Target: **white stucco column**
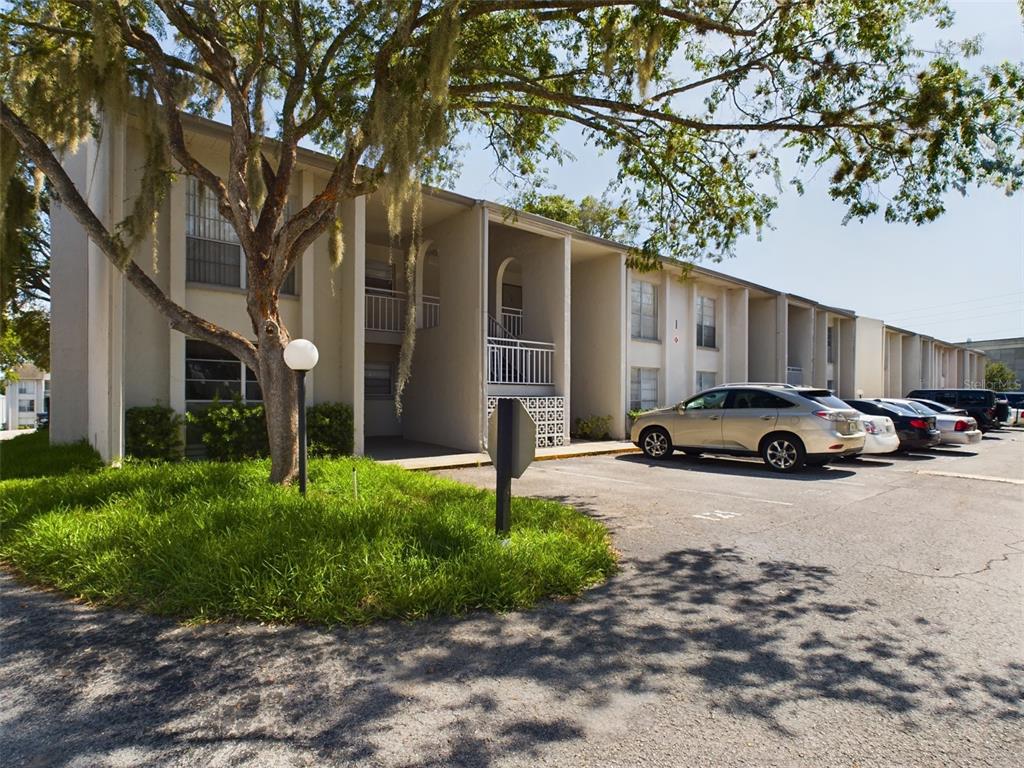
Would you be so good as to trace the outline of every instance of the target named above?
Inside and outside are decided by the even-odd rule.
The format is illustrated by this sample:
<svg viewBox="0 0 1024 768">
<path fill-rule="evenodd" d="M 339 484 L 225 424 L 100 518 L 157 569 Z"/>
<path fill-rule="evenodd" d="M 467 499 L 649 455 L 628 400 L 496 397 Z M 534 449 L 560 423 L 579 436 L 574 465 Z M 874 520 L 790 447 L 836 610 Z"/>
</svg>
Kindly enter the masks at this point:
<svg viewBox="0 0 1024 768">
<path fill-rule="evenodd" d="M 169 298 L 180 305 L 185 305 L 186 299 L 186 177 L 180 172 L 172 184 L 168 194 L 169 222 L 169 252 L 167 258 L 169 278 Z M 168 402 L 171 408 L 180 414 L 185 413 L 185 352 L 186 340 L 183 333 L 169 329 L 169 378 Z"/>
<path fill-rule="evenodd" d="M 299 284 L 299 296 L 301 304 L 301 329 L 302 337 L 312 341 L 316 344 L 320 344 L 327 340 L 316 339 L 315 318 L 315 246 L 311 244 L 303 253 L 300 259 L 297 280 Z M 300 204 L 302 208 L 311 203 L 315 194 L 314 175 L 310 170 L 303 170 L 300 174 Z M 307 406 L 315 404 L 316 368 L 306 375 L 305 388 L 305 402 Z"/>
</svg>

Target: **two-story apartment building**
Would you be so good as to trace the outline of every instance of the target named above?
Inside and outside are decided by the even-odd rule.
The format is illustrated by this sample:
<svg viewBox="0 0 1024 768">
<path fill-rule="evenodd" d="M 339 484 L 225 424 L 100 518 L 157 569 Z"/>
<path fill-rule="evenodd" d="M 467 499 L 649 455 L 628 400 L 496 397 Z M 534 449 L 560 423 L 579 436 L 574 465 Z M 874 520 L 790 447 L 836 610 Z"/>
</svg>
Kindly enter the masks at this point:
<svg viewBox="0 0 1024 768">
<path fill-rule="evenodd" d="M 18 429 L 28 427 L 35 427 L 37 415 L 48 411 L 50 395 L 50 374 L 29 363 L 16 368 L 17 380 L 8 383 L 5 391 L 0 398 L 0 425 L 7 429 Z"/>
<path fill-rule="evenodd" d="M 325 236 L 305 251 L 281 292 L 281 314 L 291 336 L 313 340 L 321 360 L 307 379 L 307 403 L 344 402 L 353 406 L 355 452 L 372 452 L 375 441 L 401 439 L 475 452 L 485 444 L 487 417 L 501 397 L 521 398 L 536 422 L 539 446 L 568 444 L 572 420 L 593 415 L 611 416 L 613 436 L 626 435 L 628 411 L 679 401 L 703 388 L 728 381 L 784 381 L 830 386 L 849 396 L 859 392 L 861 321 L 852 311 L 833 308 L 695 266 L 685 276 L 676 264 L 645 275 L 626 268 L 627 248 L 550 220 L 441 190 L 426 189 L 422 206 L 422 236 L 411 278 L 406 278 L 405 253 L 413 237 L 409 221 L 397 242 L 389 236 L 384 200 L 376 194 L 343 204 L 344 257 L 340 267 L 332 268 Z M 263 396 L 252 372 L 225 352 L 169 329 L 163 317 L 122 278 L 59 203 L 53 210 L 52 322 L 53 398 L 51 436 L 56 442 L 88 438 L 106 459 L 119 457 L 123 449 L 125 409 L 160 402 L 182 412 L 206 407 L 214 398 L 259 402 Z M 180 174 L 160 212 L 154 242 L 140 242 L 135 260 L 174 301 L 223 326 L 252 337 L 244 300 L 245 270 L 240 245 L 208 195 L 195 180 Z M 138 190 L 142 146 L 129 121 L 107 124 L 102 145 L 87 141 L 64 165 L 95 211 L 109 224 L 121 219 Z M 216 172 L 223 172 L 228 136 L 225 126 L 195 117 L 186 123 L 190 150 Z M 291 200 L 304 205 L 320 190 L 332 167 L 331 157 L 302 149 Z M 398 415 L 393 397 L 408 302 L 414 301 L 417 330 L 411 374 Z"/>
</svg>

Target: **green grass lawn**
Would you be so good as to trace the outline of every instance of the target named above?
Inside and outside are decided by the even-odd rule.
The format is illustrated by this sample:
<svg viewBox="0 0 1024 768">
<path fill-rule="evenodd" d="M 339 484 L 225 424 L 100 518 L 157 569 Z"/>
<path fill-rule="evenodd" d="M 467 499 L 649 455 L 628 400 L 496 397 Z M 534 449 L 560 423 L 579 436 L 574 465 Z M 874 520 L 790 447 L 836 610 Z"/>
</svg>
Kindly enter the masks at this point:
<svg viewBox="0 0 1024 768">
<path fill-rule="evenodd" d="M 309 496 L 268 484 L 268 462 L 147 464 L 131 463 L 123 468 L 72 472 L 58 476 L 0 481 L 0 559 L 31 580 L 98 603 L 133 607 L 194 621 L 236 617 L 256 620 L 361 623 L 383 618 L 408 619 L 483 609 L 496 611 L 527 608 L 543 598 L 575 595 L 614 572 L 615 560 L 604 526 L 568 507 L 548 500 L 514 499 L 512 535 L 506 546 L 494 534 L 494 494 L 446 480 L 360 459 L 311 461 Z M 358 477 L 359 499 L 354 497 L 353 470 Z M 5 445 L 4 463 L 9 465 L 12 450 Z"/>
<path fill-rule="evenodd" d="M 41 430 L 20 435 L 12 439 L 0 442 L 0 481 L 14 478 L 37 477 L 63 474 L 75 470 L 95 470 L 101 466 L 100 458 L 93 448 L 84 442 L 50 447 L 48 430 Z"/>
</svg>

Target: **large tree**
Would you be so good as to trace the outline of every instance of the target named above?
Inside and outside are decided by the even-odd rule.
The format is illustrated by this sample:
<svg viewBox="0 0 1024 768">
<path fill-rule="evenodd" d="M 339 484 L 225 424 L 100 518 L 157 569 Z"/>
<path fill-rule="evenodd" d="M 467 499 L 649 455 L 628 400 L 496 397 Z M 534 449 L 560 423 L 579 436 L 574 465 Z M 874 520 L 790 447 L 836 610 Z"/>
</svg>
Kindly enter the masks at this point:
<svg viewBox="0 0 1024 768">
<path fill-rule="evenodd" d="M 659 254 L 688 259 L 729 252 L 739 236 L 765 225 L 775 201 L 761 180 L 781 173 L 777 153 L 783 149 L 810 172 L 823 165 L 831 176 L 829 191 L 857 218 L 882 209 L 888 219 L 925 222 L 941 214 L 944 194 L 982 181 L 1020 188 L 1022 76 L 1011 64 L 970 73 L 963 62 L 975 43 L 915 47 L 909 28 L 929 20 L 947 27 L 952 16 L 940 0 L 660 0 L 609 2 L 598 0 L 362 0 L 15 0 L 0 16 L 3 57 L 0 129 L 49 179 L 56 195 L 104 252 L 179 331 L 220 345 L 253 368 L 264 392 L 275 482 L 289 482 L 297 468 L 295 382 L 281 355 L 289 336 L 278 309 L 278 289 L 299 256 L 321 234 L 339 242 L 339 203 L 383 189 L 396 235 L 403 205 L 417 205 L 419 180 L 452 165 L 468 131 L 481 133 L 503 167 L 527 177 L 560 153 L 559 130 L 574 125 L 592 145 L 616 155 L 618 194 L 644 216 L 646 239 L 633 255 L 636 264 L 651 266 Z M 175 305 L 133 260 L 134 244 L 145 234 L 172 172 L 192 175 L 214 194 L 221 213 L 237 231 L 247 268 L 247 304 L 255 343 Z M 98 117 L 134 112 L 148 141 L 140 198 L 125 222 L 106 227 L 64 173 L 59 160 L 97 128 Z M 184 112 L 223 116 L 232 128 L 226 173 L 218 175 L 190 152 L 181 120 Z M 313 142 L 337 159 L 329 180 L 305 207 L 285 208 L 301 141 Z"/>
</svg>

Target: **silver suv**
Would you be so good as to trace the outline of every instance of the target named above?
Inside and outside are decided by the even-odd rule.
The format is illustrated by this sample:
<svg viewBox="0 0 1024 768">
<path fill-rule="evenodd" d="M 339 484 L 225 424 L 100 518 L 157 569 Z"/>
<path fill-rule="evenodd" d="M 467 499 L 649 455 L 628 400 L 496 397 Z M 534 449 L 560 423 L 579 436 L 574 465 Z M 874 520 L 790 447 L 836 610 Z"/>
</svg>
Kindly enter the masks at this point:
<svg viewBox="0 0 1024 768">
<path fill-rule="evenodd" d="M 859 413 L 837 398 L 829 390 L 776 384 L 740 384 L 717 387 L 700 393 L 679 405 L 644 413 L 634 421 L 630 439 L 651 459 L 665 459 L 677 448 L 689 455 L 708 453 L 736 455 L 759 455 L 771 469 L 782 472 L 794 471 L 805 465 L 822 466 L 832 458 L 857 454 L 863 449 L 865 434 Z"/>
</svg>

